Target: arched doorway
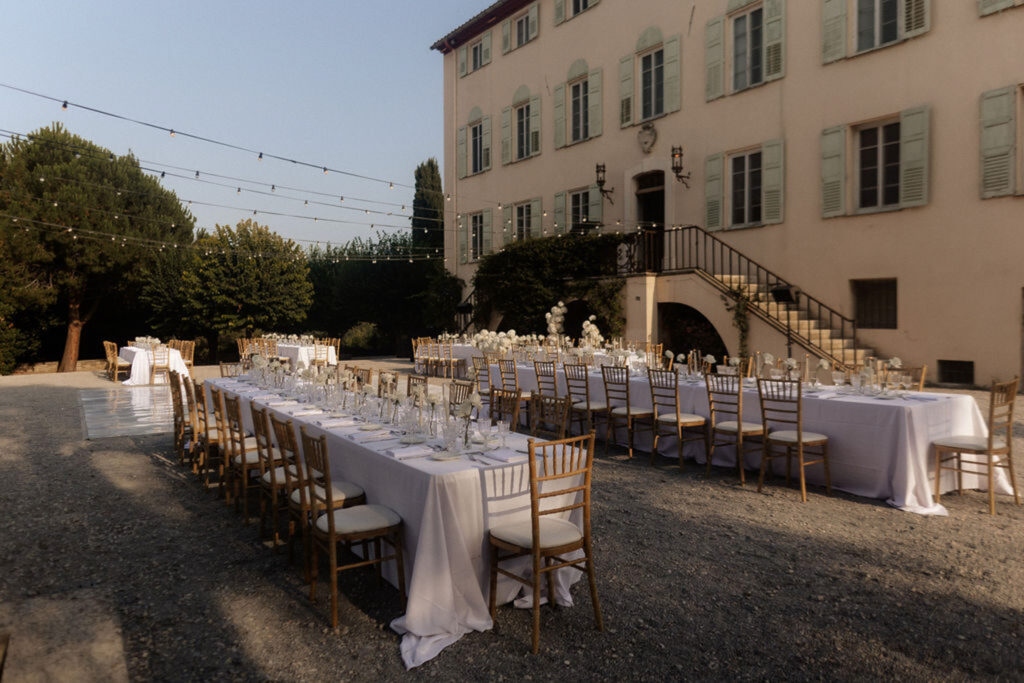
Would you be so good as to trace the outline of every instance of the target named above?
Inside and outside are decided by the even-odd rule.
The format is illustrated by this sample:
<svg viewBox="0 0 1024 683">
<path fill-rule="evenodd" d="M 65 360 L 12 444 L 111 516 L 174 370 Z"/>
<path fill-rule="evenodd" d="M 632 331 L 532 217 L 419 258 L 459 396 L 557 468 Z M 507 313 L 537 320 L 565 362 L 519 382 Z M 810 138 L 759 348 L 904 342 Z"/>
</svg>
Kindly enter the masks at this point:
<svg viewBox="0 0 1024 683">
<path fill-rule="evenodd" d="M 646 272 L 661 272 L 664 248 L 665 212 L 665 173 L 659 169 L 638 175 L 634 177 L 637 212 L 637 222 L 642 231 L 643 238 L 640 247 L 641 262 Z"/>
<path fill-rule="evenodd" d="M 673 351 L 677 354 L 687 352 L 691 349 L 697 349 L 703 354 L 711 354 L 720 359 L 728 353 L 724 342 L 713 324 L 695 308 L 679 303 L 658 303 L 659 339 L 664 344 L 664 348 Z"/>
<path fill-rule="evenodd" d="M 566 302 L 566 311 L 563 324 L 564 334 L 577 339 L 581 337 L 582 331 L 582 323 L 594 312 L 586 301 L 582 299 L 575 300 Z"/>
</svg>

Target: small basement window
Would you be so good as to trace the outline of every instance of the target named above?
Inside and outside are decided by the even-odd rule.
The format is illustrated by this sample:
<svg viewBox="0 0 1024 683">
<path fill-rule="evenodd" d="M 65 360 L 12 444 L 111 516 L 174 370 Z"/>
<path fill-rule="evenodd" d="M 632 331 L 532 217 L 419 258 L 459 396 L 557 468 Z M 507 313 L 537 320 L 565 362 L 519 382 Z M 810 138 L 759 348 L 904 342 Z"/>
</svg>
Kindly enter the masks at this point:
<svg viewBox="0 0 1024 683">
<path fill-rule="evenodd" d="M 974 385 L 974 361 L 938 360 L 938 380 L 940 384 L 951 384 Z"/>
</svg>

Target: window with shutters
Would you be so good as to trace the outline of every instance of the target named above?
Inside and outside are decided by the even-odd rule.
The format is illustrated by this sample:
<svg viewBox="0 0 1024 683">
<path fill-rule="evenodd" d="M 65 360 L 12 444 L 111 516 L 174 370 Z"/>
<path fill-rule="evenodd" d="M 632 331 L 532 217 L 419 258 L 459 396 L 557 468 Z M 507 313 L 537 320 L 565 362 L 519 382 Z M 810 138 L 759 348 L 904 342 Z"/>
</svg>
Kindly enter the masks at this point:
<svg viewBox="0 0 1024 683">
<path fill-rule="evenodd" d="M 979 16 L 986 16 L 1014 7 L 1020 7 L 1024 6 L 1024 0 L 978 0 Z"/>
<path fill-rule="evenodd" d="M 485 148 L 484 141 L 483 126 L 482 121 L 471 125 L 470 130 L 471 164 L 470 173 L 476 174 L 481 172 L 491 165 L 488 157 L 485 161 L 485 154 L 489 157 L 490 148 Z"/>
<path fill-rule="evenodd" d="M 822 61 L 827 64 L 847 57 L 848 53 L 854 55 L 893 45 L 930 31 L 931 0 L 822 0 Z M 849 9 L 854 13 L 848 17 Z"/>
<path fill-rule="evenodd" d="M 515 16 L 504 20 L 501 25 L 502 45 L 502 53 L 506 54 L 533 41 L 538 36 L 539 24 L 539 3 L 534 2 L 521 13 Z"/>
<path fill-rule="evenodd" d="M 456 140 L 457 146 L 456 152 L 457 174 L 460 179 L 490 170 L 491 166 L 491 117 L 483 115 L 479 107 L 474 107 L 470 112 L 467 125 L 458 128 Z"/>
<path fill-rule="evenodd" d="M 554 9 L 555 25 L 558 25 L 575 17 L 598 4 L 599 0 L 554 0 Z"/>
<path fill-rule="evenodd" d="M 556 149 L 588 140 L 602 134 L 602 69 L 589 70 L 586 60 L 579 59 L 574 61 L 568 72 L 566 83 L 556 85 L 553 92 L 554 130 L 554 145 Z"/>
<path fill-rule="evenodd" d="M 664 66 L 664 49 L 657 49 L 640 57 L 641 93 L 641 119 L 645 120 L 662 115 L 665 111 L 664 82 L 665 71 Z"/>
<path fill-rule="evenodd" d="M 533 132 L 531 129 L 531 106 L 528 102 L 515 108 L 514 112 L 515 120 L 515 159 L 518 160 L 524 159 L 532 155 L 534 147 L 532 144 Z"/>
<path fill-rule="evenodd" d="M 765 83 L 782 78 L 785 72 L 785 0 L 729 0 L 726 15 L 711 18 L 705 26 L 705 100 L 709 101 Z"/>
<path fill-rule="evenodd" d="M 475 71 L 483 66 L 483 40 L 478 40 L 469 46 L 470 57 L 470 70 Z"/>
<path fill-rule="evenodd" d="M 530 41 L 529 20 L 529 16 L 525 13 L 514 20 L 515 39 L 514 43 L 514 47 L 518 48 Z"/>
<path fill-rule="evenodd" d="M 1024 127 L 1024 86 L 1012 85 L 982 93 L 980 107 L 981 197 L 985 199 L 1020 194 L 1024 194 Z"/>
<path fill-rule="evenodd" d="M 522 203 L 514 207 L 515 216 L 514 237 L 518 242 L 527 239 L 531 236 L 531 230 L 533 222 L 531 203 Z"/>
<path fill-rule="evenodd" d="M 873 279 L 871 280 L 855 280 L 851 281 L 854 299 L 856 321 L 858 329 L 897 329 L 897 279 Z"/>
<path fill-rule="evenodd" d="M 492 33 L 489 31 L 458 49 L 458 66 L 460 78 L 476 71 L 490 63 L 491 56 Z"/>
<path fill-rule="evenodd" d="M 589 82 L 585 78 L 570 84 L 570 138 L 572 142 L 578 142 L 590 138 L 589 127 Z"/>
<path fill-rule="evenodd" d="M 483 212 L 469 215 L 470 225 L 470 251 L 469 258 L 473 261 L 479 260 L 484 254 L 484 221 Z"/>
<path fill-rule="evenodd" d="M 655 27 L 650 27 L 643 32 L 638 40 L 635 53 L 622 57 L 619 64 L 620 127 L 626 127 L 644 122 L 679 110 L 681 105 L 680 80 L 681 75 L 680 60 L 681 36 L 676 36 L 663 40 L 661 31 Z"/>
<path fill-rule="evenodd" d="M 899 0 L 857 0 L 857 51 L 863 51 L 868 50 L 895 42 L 899 39 L 898 12 Z"/>
<path fill-rule="evenodd" d="M 571 7 L 572 7 L 571 16 L 576 16 L 590 7 L 590 0 L 572 0 Z"/>
<path fill-rule="evenodd" d="M 574 191 L 570 193 L 570 228 L 571 232 L 579 234 L 585 234 L 594 228 L 595 224 L 589 222 L 589 218 L 590 196 L 589 189 Z"/>
<path fill-rule="evenodd" d="M 881 209 L 898 206 L 900 201 L 900 121 L 895 121 L 877 125 L 859 127 L 856 132 L 857 146 L 857 186 L 858 208 L 862 210 Z"/>
<path fill-rule="evenodd" d="M 732 66 L 733 90 L 738 91 L 764 82 L 764 74 L 763 7 L 758 6 L 731 18 L 732 34 Z"/>
<path fill-rule="evenodd" d="M 730 181 L 731 223 L 735 227 L 762 223 L 762 156 L 760 148 L 756 150 L 732 155 L 729 159 Z"/>
</svg>

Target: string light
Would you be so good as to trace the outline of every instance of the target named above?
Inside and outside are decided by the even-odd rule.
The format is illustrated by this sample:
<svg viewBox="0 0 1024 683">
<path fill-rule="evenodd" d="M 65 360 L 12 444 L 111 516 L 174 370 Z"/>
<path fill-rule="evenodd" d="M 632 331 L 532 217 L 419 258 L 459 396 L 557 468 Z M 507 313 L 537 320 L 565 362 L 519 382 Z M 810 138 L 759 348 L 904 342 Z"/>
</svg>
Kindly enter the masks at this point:
<svg viewBox="0 0 1024 683">
<path fill-rule="evenodd" d="M 67 111 L 68 107 L 68 103 L 65 99 L 62 103 L 62 110 Z"/>
</svg>

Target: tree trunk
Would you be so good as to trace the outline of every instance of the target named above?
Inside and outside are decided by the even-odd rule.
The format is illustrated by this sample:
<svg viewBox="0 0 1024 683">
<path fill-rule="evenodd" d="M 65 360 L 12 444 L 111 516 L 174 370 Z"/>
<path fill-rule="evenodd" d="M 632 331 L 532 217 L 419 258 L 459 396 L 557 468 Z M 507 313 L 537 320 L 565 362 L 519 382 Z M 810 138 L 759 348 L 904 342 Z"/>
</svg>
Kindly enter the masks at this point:
<svg viewBox="0 0 1024 683">
<path fill-rule="evenodd" d="M 62 358 L 58 366 L 57 372 L 72 372 L 76 370 L 79 353 L 81 332 L 85 322 L 81 317 L 79 302 L 73 301 L 69 303 L 67 335 Z"/>
</svg>

